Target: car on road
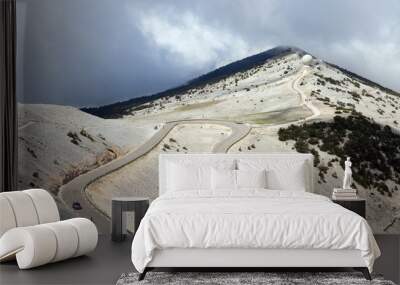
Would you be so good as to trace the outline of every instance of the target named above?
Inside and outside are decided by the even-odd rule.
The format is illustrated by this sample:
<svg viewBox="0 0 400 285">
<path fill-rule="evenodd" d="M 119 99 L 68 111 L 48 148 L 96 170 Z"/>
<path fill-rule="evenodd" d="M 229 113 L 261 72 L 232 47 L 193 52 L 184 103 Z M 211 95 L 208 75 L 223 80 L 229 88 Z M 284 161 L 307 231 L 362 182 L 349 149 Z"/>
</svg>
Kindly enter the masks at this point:
<svg viewBox="0 0 400 285">
<path fill-rule="evenodd" d="M 81 210 L 82 208 L 81 204 L 78 202 L 73 202 L 72 204 L 72 208 L 75 210 Z"/>
</svg>

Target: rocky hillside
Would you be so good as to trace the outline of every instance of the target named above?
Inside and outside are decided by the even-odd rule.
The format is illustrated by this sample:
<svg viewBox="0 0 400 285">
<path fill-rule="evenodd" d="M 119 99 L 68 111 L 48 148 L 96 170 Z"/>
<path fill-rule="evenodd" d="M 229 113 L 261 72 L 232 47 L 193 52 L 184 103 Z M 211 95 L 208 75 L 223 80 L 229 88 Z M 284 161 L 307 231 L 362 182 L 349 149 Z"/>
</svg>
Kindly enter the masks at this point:
<svg viewBox="0 0 400 285">
<path fill-rule="evenodd" d="M 133 150 L 143 144 L 167 122 L 176 122 L 195 119 L 200 129 L 212 120 L 227 121 L 246 125 L 251 129 L 247 136 L 239 140 L 230 148 L 229 152 L 283 152 L 287 151 L 310 152 L 315 156 L 315 177 L 317 193 L 330 196 L 333 188 L 341 185 L 343 174 L 343 160 L 347 155 L 353 158 L 355 184 L 360 196 L 367 198 L 367 218 L 375 232 L 400 233 L 400 94 L 344 69 L 316 58 L 306 64 L 302 59 L 305 52 L 299 49 L 290 47 L 278 47 L 227 65 L 190 81 L 182 86 L 149 96 L 101 107 L 80 110 L 69 107 L 46 105 L 22 105 L 20 113 L 21 187 L 46 187 L 55 193 L 60 185 L 80 174 Z M 146 188 L 142 175 L 133 175 L 131 169 L 146 169 L 147 177 L 157 177 L 157 168 L 148 163 L 161 152 L 177 152 L 177 148 L 158 146 L 129 165 L 101 178 L 101 185 L 112 185 L 103 190 L 100 200 L 120 191 L 127 195 L 141 195 L 154 192 L 156 181 Z M 201 149 L 209 149 L 206 143 L 221 139 L 222 133 L 214 132 L 206 141 L 194 138 L 198 132 L 191 132 L 190 137 L 182 136 L 179 143 L 185 146 L 185 151 L 195 149 L 195 142 L 202 142 Z M 139 193 L 130 185 L 123 185 L 127 177 L 132 184 L 143 183 Z"/>
<path fill-rule="evenodd" d="M 368 219 L 376 232 L 400 232 L 400 151 L 399 147 L 400 109 L 400 95 L 396 92 L 330 63 L 314 58 L 311 64 L 305 65 L 301 60 L 305 52 L 297 48 L 279 47 L 269 51 L 238 61 L 199 77 L 182 86 L 150 96 L 85 111 L 97 115 L 107 117 L 120 117 L 132 121 L 146 121 L 158 124 L 169 121 L 188 119 L 217 119 L 245 123 L 251 126 L 252 130 L 247 137 L 232 147 L 231 152 L 297 151 L 314 153 L 315 159 L 316 188 L 318 193 L 329 196 L 333 187 L 340 187 L 343 174 L 343 160 L 347 155 L 353 158 L 355 186 L 359 191 L 360 196 L 368 198 Z"/>
<path fill-rule="evenodd" d="M 19 189 L 40 187 L 49 190 L 52 194 L 57 195 L 59 186 L 67 182 L 77 176 L 112 160 L 143 143 L 154 133 L 153 127 L 139 126 L 120 120 L 105 120 L 83 112 L 73 107 L 50 105 L 39 105 L 19 104 L 19 119 Z"/>
<path fill-rule="evenodd" d="M 163 99 L 191 92 L 198 89 L 202 89 L 207 85 L 221 81 L 223 81 L 229 77 L 233 77 L 237 74 L 246 74 L 246 72 L 253 69 L 257 69 L 268 61 L 282 57 L 289 54 L 295 53 L 303 55 L 305 51 L 292 47 L 280 46 L 252 56 L 251 56 L 229 64 L 198 77 L 180 86 L 149 96 L 140 97 L 125 101 L 99 107 L 89 108 L 83 108 L 82 110 L 91 114 L 105 118 L 116 118 L 130 114 L 130 110 L 135 109 L 142 105 L 153 102 L 158 99 Z"/>
</svg>

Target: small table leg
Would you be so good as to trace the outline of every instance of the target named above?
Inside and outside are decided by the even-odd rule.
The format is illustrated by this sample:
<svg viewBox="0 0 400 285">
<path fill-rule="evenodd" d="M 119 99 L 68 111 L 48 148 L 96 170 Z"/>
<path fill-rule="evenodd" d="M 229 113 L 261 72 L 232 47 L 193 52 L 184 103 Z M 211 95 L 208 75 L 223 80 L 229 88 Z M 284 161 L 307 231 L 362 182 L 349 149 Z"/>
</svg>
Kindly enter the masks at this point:
<svg viewBox="0 0 400 285">
<path fill-rule="evenodd" d="M 112 240 L 115 241 L 121 241 L 124 239 L 123 234 L 123 216 L 122 203 L 119 203 L 119 201 L 112 201 Z"/>
<path fill-rule="evenodd" d="M 127 218 L 126 211 L 134 211 L 135 215 L 135 219 L 134 223 L 135 229 L 134 235 L 138 228 L 140 223 L 144 216 L 149 206 L 149 199 L 136 200 L 132 200 L 132 201 L 124 199 L 125 200 L 112 200 L 112 241 L 122 241 L 126 238 L 127 228 Z"/>
<path fill-rule="evenodd" d="M 135 211 L 134 209 L 135 215 L 135 232 L 136 232 L 140 224 L 140 223 L 144 216 L 149 206 L 149 205 L 148 201 L 144 201 L 141 203 L 139 203 L 135 205 Z"/>
</svg>

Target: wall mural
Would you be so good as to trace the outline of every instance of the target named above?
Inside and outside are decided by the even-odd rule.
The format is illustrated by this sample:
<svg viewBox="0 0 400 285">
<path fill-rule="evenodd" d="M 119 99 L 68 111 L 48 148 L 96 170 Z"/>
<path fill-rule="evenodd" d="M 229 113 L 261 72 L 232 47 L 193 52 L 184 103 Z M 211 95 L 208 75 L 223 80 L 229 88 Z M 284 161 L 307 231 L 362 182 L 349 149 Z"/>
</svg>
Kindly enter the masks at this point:
<svg viewBox="0 0 400 285">
<path fill-rule="evenodd" d="M 305 52 L 299 49 L 290 47 L 278 47 L 221 67 L 192 80 L 188 84 L 156 94 L 96 108 L 77 109 L 73 107 L 56 105 L 20 104 L 19 108 L 20 188 L 30 188 L 41 187 L 49 190 L 57 200 L 64 216 L 75 215 L 85 216 L 93 219 L 101 232 L 108 231 L 111 196 L 133 195 L 157 197 L 157 158 L 159 153 L 219 152 L 238 153 L 252 152 L 293 152 L 310 153 L 314 154 L 315 187 L 317 193 L 330 197 L 334 187 L 342 186 L 345 158 L 351 156 L 354 184 L 361 197 L 367 198 L 367 218 L 375 233 L 400 233 L 400 94 L 334 65 L 315 58 L 304 58 Z"/>
</svg>

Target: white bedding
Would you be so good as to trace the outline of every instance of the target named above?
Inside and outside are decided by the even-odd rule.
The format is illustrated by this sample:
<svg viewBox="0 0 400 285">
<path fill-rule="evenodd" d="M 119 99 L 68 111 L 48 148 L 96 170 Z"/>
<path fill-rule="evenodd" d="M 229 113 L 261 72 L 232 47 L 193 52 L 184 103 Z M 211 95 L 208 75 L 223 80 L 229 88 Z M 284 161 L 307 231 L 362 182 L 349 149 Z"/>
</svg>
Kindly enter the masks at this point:
<svg viewBox="0 0 400 285">
<path fill-rule="evenodd" d="M 221 194 L 217 197 L 194 191 L 173 192 L 165 194 L 154 200 L 139 227 L 134 238 L 132 246 L 132 262 L 140 273 L 152 259 L 154 249 L 177 248 L 240 248 L 341 249 L 359 249 L 367 267 L 372 271 L 374 260 L 379 256 L 380 252 L 368 223 L 360 216 L 332 202 L 327 198 L 320 195 L 297 191 L 276 191 L 250 189 Z"/>
</svg>

